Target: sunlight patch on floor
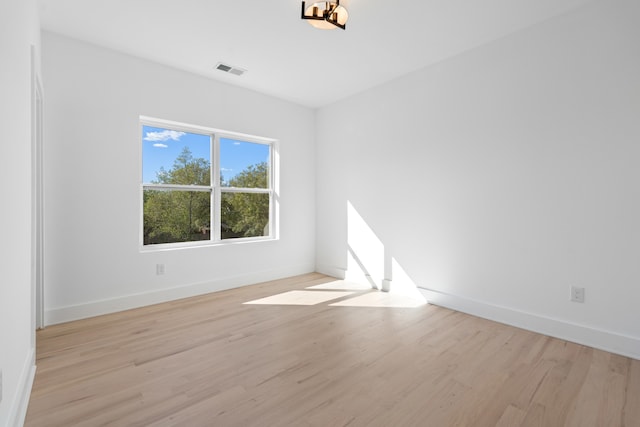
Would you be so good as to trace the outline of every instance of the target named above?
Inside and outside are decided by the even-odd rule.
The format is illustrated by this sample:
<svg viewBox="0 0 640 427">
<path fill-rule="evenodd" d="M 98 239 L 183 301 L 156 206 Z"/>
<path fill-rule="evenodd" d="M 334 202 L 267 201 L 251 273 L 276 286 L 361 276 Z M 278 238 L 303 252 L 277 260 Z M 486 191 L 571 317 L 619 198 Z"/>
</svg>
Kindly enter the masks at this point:
<svg viewBox="0 0 640 427">
<path fill-rule="evenodd" d="M 425 305 L 426 301 L 409 297 L 405 295 L 401 295 L 385 292 L 370 292 L 368 293 L 331 304 L 331 306 L 354 307 L 377 307 L 400 308 L 413 308 Z"/>
<path fill-rule="evenodd" d="M 330 301 L 336 299 L 351 295 L 355 292 L 337 291 L 313 291 L 295 290 L 243 303 L 245 304 L 268 305 L 314 305 Z"/>
<path fill-rule="evenodd" d="M 361 307 L 384 308 L 416 308 L 426 304 L 425 299 L 414 286 L 408 286 L 414 292 L 409 292 L 401 286 L 391 286 L 391 292 L 384 292 L 373 289 L 368 283 L 337 279 L 329 282 L 307 287 L 303 290 L 294 290 L 243 303 L 254 305 L 294 305 L 311 306 L 325 303 L 333 307 Z M 399 280 L 399 285 L 405 281 Z"/>
<path fill-rule="evenodd" d="M 305 289 L 332 290 L 359 291 L 367 291 L 372 289 L 370 285 L 366 284 L 347 281 L 341 280 L 337 280 L 331 282 L 313 286 L 312 286 Z"/>
</svg>

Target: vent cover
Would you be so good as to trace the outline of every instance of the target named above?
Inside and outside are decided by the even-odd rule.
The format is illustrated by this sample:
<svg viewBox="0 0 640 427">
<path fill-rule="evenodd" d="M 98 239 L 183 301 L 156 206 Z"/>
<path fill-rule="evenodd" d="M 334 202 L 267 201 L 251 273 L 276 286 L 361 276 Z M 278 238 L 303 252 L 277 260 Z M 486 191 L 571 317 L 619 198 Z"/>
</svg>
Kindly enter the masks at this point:
<svg viewBox="0 0 640 427">
<path fill-rule="evenodd" d="M 216 65 L 216 69 L 221 71 L 239 76 L 243 75 L 247 70 L 220 62 Z"/>
</svg>

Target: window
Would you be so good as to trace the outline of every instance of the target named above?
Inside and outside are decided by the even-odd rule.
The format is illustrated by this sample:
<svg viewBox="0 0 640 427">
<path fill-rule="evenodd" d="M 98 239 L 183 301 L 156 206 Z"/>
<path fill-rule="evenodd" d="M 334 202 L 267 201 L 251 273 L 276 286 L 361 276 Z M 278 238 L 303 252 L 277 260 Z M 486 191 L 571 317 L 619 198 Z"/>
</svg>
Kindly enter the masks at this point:
<svg viewBox="0 0 640 427">
<path fill-rule="evenodd" d="M 249 138 L 235 134 L 194 126 L 143 118 L 141 122 L 142 157 L 142 246 L 161 245 L 188 246 L 217 243 L 234 239 L 266 239 L 274 237 L 273 140 L 253 137 Z"/>
</svg>

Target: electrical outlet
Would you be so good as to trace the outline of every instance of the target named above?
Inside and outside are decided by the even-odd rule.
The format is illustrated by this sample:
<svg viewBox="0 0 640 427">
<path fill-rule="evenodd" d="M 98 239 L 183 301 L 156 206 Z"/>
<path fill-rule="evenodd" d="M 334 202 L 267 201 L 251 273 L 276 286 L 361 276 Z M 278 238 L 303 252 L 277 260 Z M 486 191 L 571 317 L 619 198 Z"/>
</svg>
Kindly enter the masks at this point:
<svg viewBox="0 0 640 427">
<path fill-rule="evenodd" d="M 156 274 L 159 275 L 164 275 L 165 271 L 165 267 L 164 264 L 156 264 Z"/>
<path fill-rule="evenodd" d="M 573 302 L 584 303 L 585 301 L 585 288 L 578 287 L 574 286 L 571 286 L 571 301 Z"/>
</svg>

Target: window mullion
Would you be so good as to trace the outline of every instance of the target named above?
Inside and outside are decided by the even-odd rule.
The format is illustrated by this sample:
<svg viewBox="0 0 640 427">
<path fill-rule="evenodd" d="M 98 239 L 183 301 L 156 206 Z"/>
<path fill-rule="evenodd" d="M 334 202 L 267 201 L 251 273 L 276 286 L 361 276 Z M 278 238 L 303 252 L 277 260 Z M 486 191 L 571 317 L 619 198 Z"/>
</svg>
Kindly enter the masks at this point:
<svg viewBox="0 0 640 427">
<path fill-rule="evenodd" d="M 220 185 L 221 187 L 220 178 L 221 173 L 220 170 L 220 163 L 219 134 L 217 133 L 213 135 L 212 142 L 212 158 L 213 160 L 211 170 L 212 175 L 211 180 L 213 186 L 211 217 L 211 239 L 217 242 L 221 241 L 221 198 Z"/>
</svg>

